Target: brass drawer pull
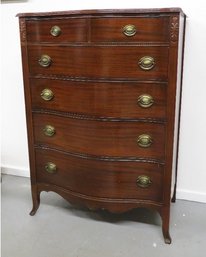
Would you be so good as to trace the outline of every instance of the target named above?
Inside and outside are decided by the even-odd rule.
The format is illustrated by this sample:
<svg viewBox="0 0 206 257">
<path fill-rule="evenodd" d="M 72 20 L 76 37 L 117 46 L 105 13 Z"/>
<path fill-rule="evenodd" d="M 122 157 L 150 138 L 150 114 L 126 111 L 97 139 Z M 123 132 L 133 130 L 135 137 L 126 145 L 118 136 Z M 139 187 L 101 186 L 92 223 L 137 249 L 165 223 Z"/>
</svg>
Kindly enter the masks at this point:
<svg viewBox="0 0 206 257">
<path fill-rule="evenodd" d="M 144 147 L 145 148 L 150 147 L 153 141 L 151 136 L 147 134 L 143 134 L 141 135 L 137 138 L 137 142 L 140 147 Z"/>
<path fill-rule="evenodd" d="M 47 162 L 45 166 L 45 170 L 49 173 L 53 174 L 56 173 L 57 169 L 57 168 L 56 164 L 51 162 Z"/>
<path fill-rule="evenodd" d="M 151 70 L 155 65 L 155 61 L 153 57 L 149 56 L 145 56 L 141 58 L 138 63 L 141 69 L 146 70 Z"/>
<path fill-rule="evenodd" d="M 125 35 L 129 37 L 134 36 L 135 35 L 137 31 L 135 25 L 127 24 L 129 25 L 127 25 L 123 27 L 123 31 L 124 35 Z"/>
<path fill-rule="evenodd" d="M 43 130 L 44 134 L 47 136 L 52 137 L 55 133 L 56 132 L 54 127 L 50 125 L 46 125 Z"/>
<path fill-rule="evenodd" d="M 50 56 L 46 55 L 42 55 L 38 62 L 39 62 L 39 64 L 43 67 L 49 67 L 50 66 L 52 61 Z"/>
<path fill-rule="evenodd" d="M 154 100 L 152 96 L 147 94 L 144 94 L 139 96 L 137 102 L 138 100 L 138 105 L 143 108 L 148 108 L 152 106 L 154 102 Z"/>
<path fill-rule="evenodd" d="M 48 101 L 52 100 L 54 96 L 53 92 L 52 91 L 52 90 L 45 88 L 47 89 L 45 89 L 41 92 L 41 96 L 43 100 Z"/>
<path fill-rule="evenodd" d="M 149 176 L 144 175 L 140 175 L 137 179 L 136 182 L 139 187 L 145 188 L 149 187 L 152 183 L 152 182 Z"/>
<path fill-rule="evenodd" d="M 50 34 L 55 37 L 59 36 L 61 34 L 61 30 L 60 27 L 55 25 L 55 26 L 52 27 L 50 31 Z"/>
</svg>

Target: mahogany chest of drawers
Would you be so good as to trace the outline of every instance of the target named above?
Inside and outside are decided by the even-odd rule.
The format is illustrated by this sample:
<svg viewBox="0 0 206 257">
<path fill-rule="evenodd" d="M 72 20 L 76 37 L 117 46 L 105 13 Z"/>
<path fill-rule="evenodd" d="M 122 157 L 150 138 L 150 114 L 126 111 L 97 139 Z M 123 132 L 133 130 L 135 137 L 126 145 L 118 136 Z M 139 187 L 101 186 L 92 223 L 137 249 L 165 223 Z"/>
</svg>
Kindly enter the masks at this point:
<svg viewBox="0 0 206 257">
<path fill-rule="evenodd" d="M 162 218 L 162 229 L 166 244 L 170 243 L 169 226 L 170 207 L 171 195 L 175 201 L 175 179 L 177 160 L 179 118 L 185 22 L 185 16 L 181 9 L 177 8 L 163 9 L 101 10 L 19 14 L 26 109 L 29 149 L 33 208 L 30 215 L 34 215 L 39 206 L 41 191 L 54 191 L 72 203 L 86 206 L 91 209 L 103 209 L 113 212 L 121 212 L 140 207 L 152 208 L 158 211 Z"/>
</svg>

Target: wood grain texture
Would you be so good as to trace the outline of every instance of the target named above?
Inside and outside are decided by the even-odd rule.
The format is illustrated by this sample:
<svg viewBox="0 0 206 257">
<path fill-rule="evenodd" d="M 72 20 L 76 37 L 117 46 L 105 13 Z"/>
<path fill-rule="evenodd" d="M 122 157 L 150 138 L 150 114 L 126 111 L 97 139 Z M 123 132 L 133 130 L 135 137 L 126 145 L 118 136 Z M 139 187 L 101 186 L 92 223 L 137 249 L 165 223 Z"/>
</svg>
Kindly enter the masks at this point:
<svg viewBox="0 0 206 257">
<path fill-rule="evenodd" d="M 134 17 L 128 18 L 129 17 L 121 18 L 101 18 L 103 19 L 93 18 L 91 20 L 91 36 L 90 41 L 93 42 L 151 42 L 169 42 L 169 37 L 168 32 L 169 20 L 167 16 L 165 17 L 146 17 L 132 18 Z M 137 31 L 135 35 L 130 37 L 124 35 L 123 30 L 124 26 L 130 24 L 135 26 Z"/>
<path fill-rule="evenodd" d="M 185 28 L 185 16 L 180 8 L 164 8 L 162 9 L 98 10 L 87 10 L 44 13 L 35 13 L 19 14 L 26 108 L 33 205 L 31 215 L 35 215 L 40 203 L 40 192 L 45 191 L 52 191 L 56 192 L 72 203 L 94 209 L 106 209 L 112 212 L 122 212 L 138 207 L 152 208 L 158 211 L 162 218 L 162 231 L 166 243 L 171 243 L 169 230 L 171 188 L 171 178 L 177 166 L 178 132 L 180 112 L 181 84 L 183 61 L 183 36 Z M 139 66 L 137 61 L 144 56 L 152 56 L 155 60 L 155 66 L 150 70 L 144 71 Z M 154 104 L 149 108 L 141 108 L 137 103 L 137 97 L 142 94 L 150 94 L 154 99 Z M 137 145 L 137 137 L 142 134 L 149 134 L 153 140 L 151 147 L 143 148 Z M 152 181 L 151 186 L 145 189 L 137 187 L 136 180 L 139 175 L 145 175 L 150 177 Z M 132 24 L 136 26 L 137 34 L 131 37 L 126 37 L 122 32 L 122 27 L 127 24 Z M 52 62 L 48 68 L 41 67 L 38 61 L 43 54 L 50 55 Z M 54 94 L 52 101 L 44 101 L 40 96 L 43 88 L 49 88 Z M 50 174 L 45 171 L 46 162 L 54 162 L 57 166 L 56 174 Z M 57 37 L 50 36 L 50 28 L 55 25 L 61 27 L 62 33 Z M 55 134 L 51 137 L 46 136 L 43 130 L 46 125 L 51 125 L 55 127 Z"/>
<path fill-rule="evenodd" d="M 30 72 L 32 75 L 41 74 L 48 74 L 67 75 L 71 77 L 107 78 L 135 78 L 141 80 L 147 79 L 148 80 L 167 80 L 168 58 L 168 47 L 155 47 L 117 46 L 75 46 L 77 47 L 69 46 L 46 46 L 42 45 L 36 46 L 31 45 L 28 47 Z M 144 71 L 139 67 L 138 62 L 143 56 L 150 56 L 154 58 L 156 63 L 155 67 L 151 70 Z M 45 54 L 51 57 L 52 61 L 51 65 L 48 67 L 41 67 L 38 62 L 39 58 Z"/>
<path fill-rule="evenodd" d="M 63 149 L 70 152 L 84 153 L 103 156 L 131 156 L 151 158 L 162 159 L 164 160 L 164 145 L 165 139 L 164 124 L 156 124 L 141 122 L 111 122 L 82 120 L 62 117 L 60 117 L 55 115 L 39 114 L 34 113 L 33 116 L 35 140 L 35 144 L 40 145 L 46 144 L 52 147 Z M 137 145 L 137 137 L 143 134 L 147 134 L 151 136 L 153 140 L 153 142 L 151 146 L 147 148 L 143 148 Z M 56 132 L 54 136 L 51 137 L 45 136 L 43 129 L 46 125 L 50 125 L 54 127 Z"/>
<path fill-rule="evenodd" d="M 50 150 L 36 149 L 37 177 L 38 183 L 44 183 L 53 184 L 78 193 L 91 196 L 108 198 L 110 199 L 114 198 L 125 199 L 136 199 L 156 201 L 161 202 L 162 200 L 162 183 L 164 171 L 164 166 L 162 165 L 143 162 L 138 162 L 138 163 L 130 161 L 126 162 L 102 161 L 83 159 Z M 136 181 L 139 175 L 146 175 L 151 178 L 152 184 L 147 188 L 142 188 L 137 185 Z M 57 166 L 57 172 L 53 174 L 49 174 L 45 169 L 46 162 L 54 162 Z"/>
<path fill-rule="evenodd" d="M 62 187 L 46 183 L 39 183 L 37 184 L 36 184 L 39 195 L 43 190 L 47 192 L 52 191 L 57 193 L 61 196 L 63 197 L 73 205 L 80 208 L 85 207 L 90 210 L 93 211 L 97 210 L 101 210 L 105 211 L 106 210 L 112 213 L 117 213 L 115 214 L 121 213 L 137 208 L 141 207 L 142 208 L 147 208 L 158 211 L 160 214 L 163 204 L 160 202 L 148 200 L 134 199 L 113 199 L 109 198 L 97 197 L 85 195 L 66 189 Z"/>
<path fill-rule="evenodd" d="M 27 22 L 27 34 L 28 42 L 50 42 L 57 43 L 62 42 L 60 43 L 67 42 L 86 42 L 87 40 L 87 19 L 83 19 L 79 18 L 81 19 L 64 19 L 62 20 L 58 19 L 54 19 L 48 22 L 48 20 L 30 21 Z M 61 33 L 60 35 L 55 37 L 51 35 L 50 31 L 53 26 L 57 26 L 61 28 Z"/>
<path fill-rule="evenodd" d="M 141 83 L 133 83 L 116 82 L 112 83 L 96 82 L 67 81 L 47 79 L 31 79 L 30 81 L 32 96 L 32 109 L 43 109 L 52 110 L 89 115 L 94 115 L 100 117 L 134 118 L 141 118 L 166 119 L 166 96 L 167 84 Z M 154 104 L 148 108 L 142 108 L 138 103 L 138 97 L 143 94 L 150 94 L 154 100 Z M 52 100 L 48 101 L 42 100 L 41 93 L 46 87 L 53 91 L 54 96 Z"/>
</svg>

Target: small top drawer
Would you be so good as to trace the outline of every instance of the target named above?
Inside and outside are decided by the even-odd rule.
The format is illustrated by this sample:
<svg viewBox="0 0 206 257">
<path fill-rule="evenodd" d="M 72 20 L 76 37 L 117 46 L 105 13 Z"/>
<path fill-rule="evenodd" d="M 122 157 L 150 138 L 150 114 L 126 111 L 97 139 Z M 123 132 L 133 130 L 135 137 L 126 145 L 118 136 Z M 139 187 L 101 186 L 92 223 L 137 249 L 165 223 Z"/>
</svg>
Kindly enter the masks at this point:
<svg viewBox="0 0 206 257">
<path fill-rule="evenodd" d="M 105 41 L 110 42 L 121 41 L 132 42 L 136 41 L 145 42 L 168 42 L 168 29 L 169 17 L 144 17 L 128 18 L 130 17 L 122 18 L 118 18 L 102 18 L 101 19 L 95 18 L 91 18 L 91 42 L 98 42 Z"/>
<path fill-rule="evenodd" d="M 83 42 L 87 41 L 87 38 L 86 19 L 51 19 L 47 20 L 33 20 L 27 21 L 27 40 L 30 42 L 48 42 L 52 43 L 75 42 Z"/>
</svg>

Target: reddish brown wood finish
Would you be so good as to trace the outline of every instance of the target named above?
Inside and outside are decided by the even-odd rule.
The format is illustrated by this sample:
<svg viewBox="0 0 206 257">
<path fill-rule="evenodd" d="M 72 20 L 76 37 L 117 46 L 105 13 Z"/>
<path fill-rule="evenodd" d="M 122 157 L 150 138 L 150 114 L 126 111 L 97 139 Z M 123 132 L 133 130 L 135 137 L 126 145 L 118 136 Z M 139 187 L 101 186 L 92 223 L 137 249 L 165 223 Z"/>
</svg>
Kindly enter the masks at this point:
<svg viewBox="0 0 206 257">
<path fill-rule="evenodd" d="M 55 115 L 47 115 L 39 113 L 41 114 L 33 114 L 34 129 L 35 143 L 38 145 L 43 145 L 45 144 L 71 152 L 85 153 L 93 155 L 108 156 L 117 156 L 121 157 L 126 156 L 133 156 L 143 158 L 156 158 L 160 160 L 164 160 L 164 145 L 165 139 L 164 124 L 155 124 L 146 122 L 128 122 L 124 121 L 120 123 L 120 121 L 101 121 L 73 118 L 63 117 Z M 151 136 L 153 140 L 153 142 L 151 146 L 147 148 L 140 147 L 137 143 L 137 138 L 143 134 L 147 134 Z M 54 127 L 56 132 L 52 137 L 45 135 L 43 130 L 47 124 Z"/>
<path fill-rule="evenodd" d="M 27 40 L 32 43 L 35 42 L 50 42 L 52 41 L 55 45 L 55 43 L 74 42 L 86 42 L 87 40 L 87 30 L 86 28 L 87 24 L 87 20 L 85 19 L 53 19 L 48 22 L 48 20 L 30 21 L 27 22 Z M 61 28 L 61 32 L 59 36 L 52 36 L 50 32 L 50 31 L 53 26 L 58 26 Z M 78 26 L 78 30 L 76 29 Z"/>
<path fill-rule="evenodd" d="M 72 203 L 85 206 L 91 209 L 106 209 L 112 212 L 121 212 L 140 207 L 152 208 L 158 211 L 162 218 L 162 230 L 166 244 L 172 242 L 169 233 L 170 201 L 171 197 L 171 178 L 177 166 L 177 157 L 179 104 L 181 92 L 182 53 L 185 16 L 180 8 L 164 8 L 166 9 L 100 10 L 19 14 L 26 108 L 33 205 L 31 215 L 35 215 L 40 203 L 40 191 L 52 191 L 56 192 Z M 147 72 L 139 68 L 138 61 L 142 56 L 152 56 L 155 60 L 155 67 Z M 148 108 L 141 108 L 137 103 L 137 97 L 142 94 L 150 94 L 154 99 L 154 104 Z M 136 139 L 141 134 L 149 134 L 153 139 L 153 144 L 148 148 L 142 148 L 137 145 Z M 136 181 L 139 175 L 149 176 L 153 183 L 147 188 L 141 188 L 137 186 Z M 122 32 L 122 26 L 133 23 L 137 29 L 136 35 L 127 38 Z M 38 61 L 42 54 L 48 54 L 52 59 L 50 67 L 44 68 L 39 65 Z M 54 98 L 50 101 L 43 100 L 40 95 L 44 87 L 53 90 Z M 56 173 L 50 174 L 44 170 L 46 162 L 54 162 L 57 166 Z M 56 133 L 51 137 L 45 136 L 43 129 L 45 125 L 51 125 L 55 127 Z M 53 25 L 59 25 L 62 31 L 59 37 L 51 37 L 50 30 Z"/>
<path fill-rule="evenodd" d="M 101 18 L 103 19 L 93 18 L 91 20 L 91 41 L 94 42 L 125 42 L 123 41 L 130 42 L 165 42 L 169 41 L 168 25 L 169 21 L 169 17 L 157 17 L 159 18 L 149 17 L 144 18 L 140 17 L 138 18 L 115 18 L 117 19 L 109 18 Z M 137 31 L 134 36 L 128 37 L 123 34 L 123 29 L 127 24 L 131 24 L 135 26 Z M 106 29 L 104 28 L 106 23 Z"/>
<path fill-rule="evenodd" d="M 37 174 L 37 181 L 56 185 L 72 191 L 77 191 L 81 194 L 97 197 L 120 199 L 129 199 L 148 200 L 161 202 L 163 197 L 162 192 L 162 182 L 164 171 L 164 166 L 157 163 L 152 163 L 129 161 L 122 161 L 102 160 L 77 157 L 66 154 L 57 151 L 37 149 L 36 152 Z M 147 188 L 142 188 L 138 186 L 136 182 L 138 177 L 138 176 L 145 174 L 151 178 L 152 184 Z M 57 172 L 53 174 L 49 174 L 45 169 L 45 165 L 49 160 L 57 165 Z"/>
<path fill-rule="evenodd" d="M 151 83 L 129 82 L 101 82 L 99 81 L 95 82 L 91 81 L 87 82 L 77 81 L 69 81 L 46 79 L 31 79 L 30 81 L 32 98 L 32 108 L 35 109 L 40 109 L 38 108 L 82 114 L 89 115 L 93 115 L 99 117 L 115 117 L 131 119 L 132 118 L 137 118 L 166 119 L 166 97 L 167 83 Z M 148 94 L 152 96 L 154 100 L 154 102 L 152 106 L 148 108 L 141 107 L 138 103 L 138 97 L 143 94 Z M 40 97 L 41 93 L 46 88 L 51 89 L 54 95 L 53 100 L 45 101 Z"/>
<path fill-rule="evenodd" d="M 167 81 L 168 47 L 152 47 L 148 46 L 144 47 L 134 46 L 98 46 L 51 46 L 37 45 L 28 47 L 30 73 L 33 75 L 42 74 L 49 75 L 53 74 L 60 75 L 66 75 L 72 77 L 107 78 L 120 78 L 129 79 L 148 80 L 153 80 L 155 79 Z M 155 67 L 152 70 L 148 71 L 143 70 L 139 67 L 138 62 L 143 56 L 150 56 L 154 58 L 156 63 Z M 51 57 L 52 61 L 51 65 L 48 67 L 41 67 L 38 62 L 39 58 L 45 54 Z"/>
</svg>

